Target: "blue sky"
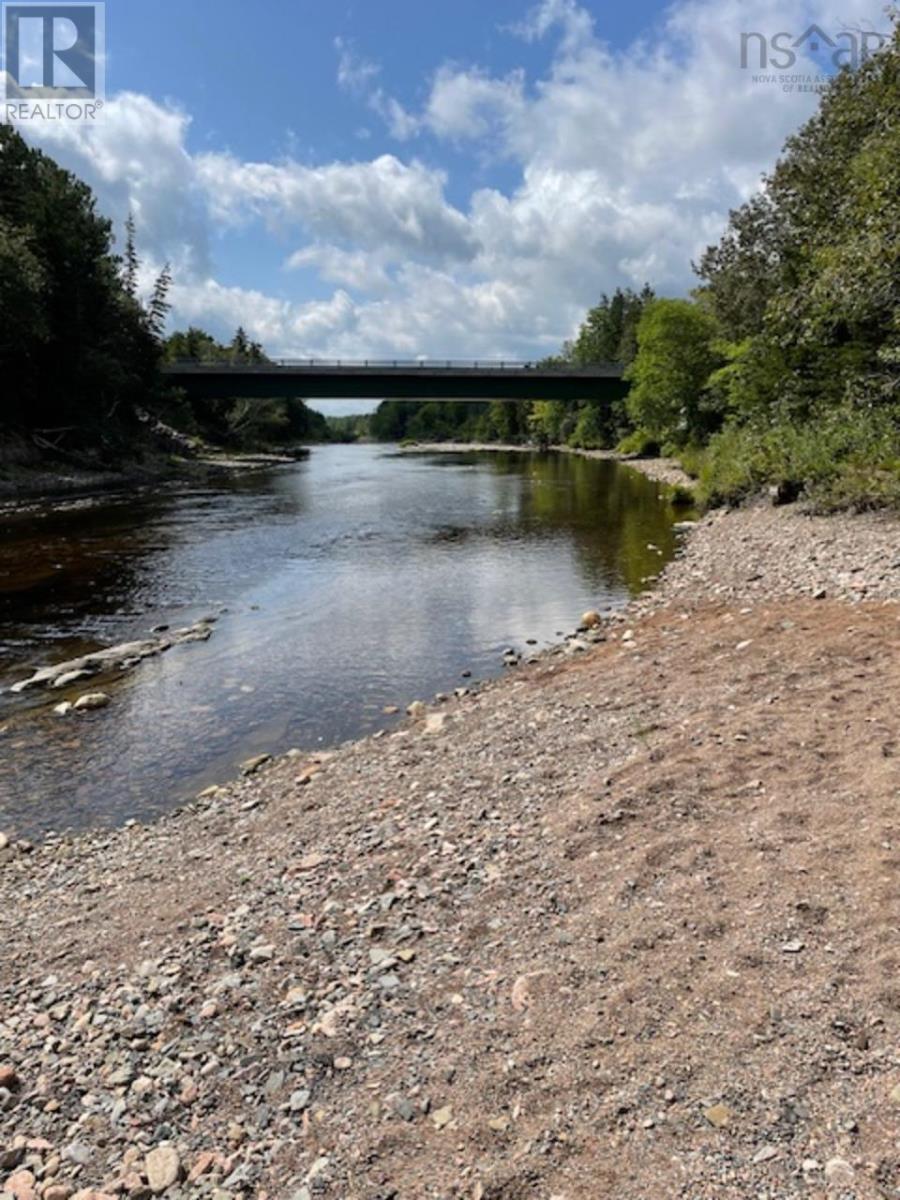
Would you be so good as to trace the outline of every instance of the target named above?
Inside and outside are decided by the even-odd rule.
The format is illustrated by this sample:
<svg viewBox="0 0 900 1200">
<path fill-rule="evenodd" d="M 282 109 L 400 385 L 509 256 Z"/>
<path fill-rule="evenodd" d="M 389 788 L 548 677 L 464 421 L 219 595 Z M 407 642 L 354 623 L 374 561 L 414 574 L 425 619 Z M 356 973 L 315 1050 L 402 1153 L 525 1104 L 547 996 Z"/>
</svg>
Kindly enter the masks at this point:
<svg viewBox="0 0 900 1200">
<path fill-rule="evenodd" d="M 119 229 L 129 210 L 135 213 L 147 284 L 166 261 L 174 268 L 172 325 L 199 324 L 226 338 L 239 322 L 275 356 L 537 357 L 555 350 L 604 291 L 651 282 L 663 294 L 685 294 L 694 282 L 690 263 L 721 233 L 728 211 L 751 195 L 788 134 L 816 108 L 815 92 L 739 66 L 741 32 L 800 34 L 812 20 L 827 30 L 883 24 L 880 2 L 823 0 L 678 0 L 667 5 L 641 0 L 625 5 L 594 0 L 386 1 L 329 5 L 309 0 L 273 0 L 254 6 L 229 0 L 110 0 L 107 6 L 107 106 L 97 128 L 59 124 L 32 127 L 28 135 L 89 182 Z M 793 74 L 821 69 L 800 52 Z"/>
</svg>

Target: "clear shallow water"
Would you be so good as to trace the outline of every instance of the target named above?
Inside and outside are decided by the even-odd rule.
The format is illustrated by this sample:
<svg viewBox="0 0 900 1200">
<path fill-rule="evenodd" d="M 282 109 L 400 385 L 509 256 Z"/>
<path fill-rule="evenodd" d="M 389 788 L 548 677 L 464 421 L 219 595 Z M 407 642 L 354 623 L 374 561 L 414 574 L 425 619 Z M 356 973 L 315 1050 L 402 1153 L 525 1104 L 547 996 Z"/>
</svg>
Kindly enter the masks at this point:
<svg viewBox="0 0 900 1200">
<path fill-rule="evenodd" d="M 201 488 L 178 487 L 0 514 L 0 828 L 34 836 L 48 830 L 113 824 L 166 812 L 210 783 L 226 781 L 250 755 L 332 744 L 392 724 L 381 708 L 458 687 L 464 668 L 476 679 L 500 674 L 503 648 L 556 642 L 586 608 L 618 606 L 644 586 L 674 551 L 674 513 L 655 484 L 616 464 L 567 456 L 530 454 L 399 455 L 382 446 L 321 447 L 296 466 Z M 61 719 L 50 706 L 87 688 L 13 696 L 5 689 L 36 666 L 141 636 L 158 623 L 176 626 L 218 613 L 211 641 L 178 646 L 108 686 L 113 705 L 98 713 Z"/>
</svg>

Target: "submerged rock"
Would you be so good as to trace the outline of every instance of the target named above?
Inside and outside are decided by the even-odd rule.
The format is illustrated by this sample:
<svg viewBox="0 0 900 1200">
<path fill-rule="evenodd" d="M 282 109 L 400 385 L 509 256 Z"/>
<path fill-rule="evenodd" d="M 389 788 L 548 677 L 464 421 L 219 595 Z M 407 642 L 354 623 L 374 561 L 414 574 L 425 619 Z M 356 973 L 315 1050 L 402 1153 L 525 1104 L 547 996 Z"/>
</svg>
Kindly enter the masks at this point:
<svg viewBox="0 0 900 1200">
<path fill-rule="evenodd" d="M 101 692 L 88 693 L 78 698 L 71 707 L 75 711 L 89 711 L 98 710 L 106 707 L 112 702 L 108 694 Z"/>
<path fill-rule="evenodd" d="M 61 688 L 88 677 L 123 669 L 129 669 L 144 659 L 162 653 L 177 644 L 208 639 L 212 631 L 209 621 L 205 620 L 176 631 L 167 637 L 126 643 L 88 654 L 76 659 L 39 669 L 28 679 L 17 682 L 9 689 L 15 694 L 36 687 Z"/>
</svg>

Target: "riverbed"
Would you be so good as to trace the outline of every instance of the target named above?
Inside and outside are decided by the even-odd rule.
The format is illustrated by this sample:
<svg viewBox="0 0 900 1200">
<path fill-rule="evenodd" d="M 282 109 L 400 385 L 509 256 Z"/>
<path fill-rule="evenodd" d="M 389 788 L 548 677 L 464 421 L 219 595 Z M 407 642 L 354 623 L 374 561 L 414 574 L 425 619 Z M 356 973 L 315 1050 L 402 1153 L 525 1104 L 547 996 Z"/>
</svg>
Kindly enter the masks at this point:
<svg viewBox="0 0 900 1200">
<path fill-rule="evenodd" d="M 663 487 L 616 463 L 537 453 L 399 454 L 389 446 L 319 447 L 302 463 L 204 486 L 184 485 L 3 510 L 0 526 L 0 827 L 35 837 L 51 829 L 88 828 L 159 816 L 211 784 L 225 782 L 252 755 L 326 747 L 386 727 L 399 718 L 384 711 L 501 674 L 503 652 L 510 646 L 526 655 L 560 639 L 585 608 L 616 609 L 650 585 L 675 548 L 674 522 L 685 514 L 670 505 Z M 52 705 L 78 696 L 85 688 L 13 696 L 8 688 L 39 666 L 207 617 L 215 618 L 210 641 L 178 646 L 103 687 L 113 701 L 104 711 L 60 718 Z"/>
</svg>

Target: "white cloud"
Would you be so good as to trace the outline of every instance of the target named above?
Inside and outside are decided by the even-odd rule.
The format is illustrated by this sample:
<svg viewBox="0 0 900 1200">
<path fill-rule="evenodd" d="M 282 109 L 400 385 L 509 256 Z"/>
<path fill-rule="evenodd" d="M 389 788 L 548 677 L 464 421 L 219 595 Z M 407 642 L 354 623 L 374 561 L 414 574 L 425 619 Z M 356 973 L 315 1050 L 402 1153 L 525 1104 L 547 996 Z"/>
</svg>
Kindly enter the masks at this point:
<svg viewBox="0 0 900 1200">
<path fill-rule="evenodd" d="M 346 286 L 358 291 L 373 293 L 386 291 L 390 285 L 386 258 L 379 259 L 379 255 L 359 250 L 344 250 L 336 246 L 325 244 L 314 244 L 293 253 L 285 265 L 290 270 L 314 268 L 321 278 L 327 282 Z"/>
<path fill-rule="evenodd" d="M 527 41 L 534 41 L 544 37 L 556 27 L 561 30 L 563 51 L 570 52 L 592 42 L 594 34 L 594 25 L 592 16 L 574 0 L 543 0 L 531 10 L 524 21 L 510 27 L 512 31 Z"/>
<path fill-rule="evenodd" d="M 405 164 L 392 155 L 383 155 L 369 162 L 334 163 L 317 168 L 295 163 L 245 163 L 225 154 L 203 154 L 194 159 L 197 179 L 206 192 L 213 215 L 222 222 L 238 222 L 250 216 L 260 217 L 273 227 L 298 227 L 316 237 L 345 240 L 366 250 L 379 252 L 387 248 L 399 255 L 470 260 L 477 251 L 477 241 L 466 217 L 444 199 L 445 174 L 414 162 Z"/>
<path fill-rule="evenodd" d="M 712 0 L 677 0 L 654 30 L 625 51 L 613 51 L 601 40 L 589 13 L 573 0 L 544 0 L 516 29 L 521 38 L 546 39 L 553 59 L 541 78 L 528 78 L 521 70 L 493 76 L 485 67 L 436 65 L 424 103 L 414 112 L 378 85 L 379 69 L 348 43 L 337 43 L 339 84 L 380 115 L 399 142 L 427 136 L 428 163 L 404 154 L 310 166 L 292 160 L 248 162 L 227 154 L 191 154 L 186 146 L 190 119 L 176 108 L 126 93 L 109 101 L 104 124 L 93 130 L 55 125 L 36 131 L 42 145 L 97 188 L 102 208 L 120 222 L 131 206 L 138 217 L 142 246 L 156 264 L 169 258 L 176 266 L 175 317 L 226 332 L 240 322 L 275 355 L 532 357 L 554 349 L 603 291 L 650 282 L 673 295 L 693 285 L 690 263 L 721 232 L 728 210 L 750 195 L 789 133 L 813 111 L 817 97 L 758 82 L 739 65 L 741 31 L 802 31 L 814 20 L 827 30 L 867 24 L 869 0 L 808 0 Z M 209 252 L 210 234 L 253 223 L 291 241 L 285 264 L 293 272 L 312 271 L 334 290 L 324 300 L 300 302 L 226 285 L 215 277 Z M 447 174 L 431 165 L 444 141 L 477 157 L 502 158 L 519 173 L 514 187 L 476 189 L 463 205 L 449 202 Z M 296 276 L 281 274 L 279 289 Z"/>
<path fill-rule="evenodd" d="M 424 125 L 421 119 L 412 114 L 395 98 L 386 94 L 383 89 L 379 88 L 372 92 L 369 98 L 369 105 L 384 121 L 392 137 L 399 141 L 406 141 L 418 134 Z"/>
<path fill-rule="evenodd" d="M 380 72 L 380 66 L 376 63 L 360 56 L 353 45 L 344 38 L 338 37 L 333 41 L 338 54 L 338 83 L 344 90 L 354 93 L 362 93 L 368 89 Z"/>
<path fill-rule="evenodd" d="M 503 127 L 522 116 L 526 109 L 523 92 L 525 72 L 517 71 L 502 79 L 495 79 L 478 69 L 458 70 L 446 66 L 439 69 L 435 77 L 424 116 L 424 123 L 436 136 L 454 139 L 481 138 L 496 132 L 500 137 L 505 137 Z"/>
<path fill-rule="evenodd" d="M 178 108 L 158 104 L 142 94 L 122 93 L 106 104 L 103 120 L 94 127 L 51 121 L 27 126 L 26 134 L 64 166 L 86 181 L 97 193 L 103 211 L 121 228 L 130 210 L 135 214 L 143 251 L 160 263 L 168 259 L 178 272 L 193 275 L 211 271 L 206 195 L 197 177 L 196 164 L 185 147 L 190 118 Z"/>
</svg>

